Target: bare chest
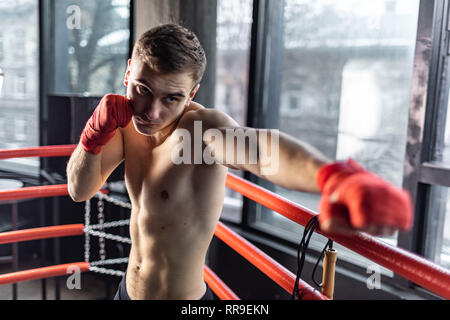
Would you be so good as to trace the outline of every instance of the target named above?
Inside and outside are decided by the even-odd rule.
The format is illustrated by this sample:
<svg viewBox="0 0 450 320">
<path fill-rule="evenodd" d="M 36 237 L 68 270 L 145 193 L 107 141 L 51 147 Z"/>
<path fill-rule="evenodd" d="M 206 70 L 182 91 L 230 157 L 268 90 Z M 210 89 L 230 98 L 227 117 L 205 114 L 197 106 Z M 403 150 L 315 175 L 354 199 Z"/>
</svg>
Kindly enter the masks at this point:
<svg viewBox="0 0 450 320">
<path fill-rule="evenodd" d="M 168 139 L 156 148 L 150 148 L 144 135 L 130 133 L 124 136 L 125 170 L 125 177 L 127 188 L 133 207 L 134 215 L 132 219 L 141 226 L 163 226 L 168 230 L 166 226 L 189 225 L 193 223 L 201 225 L 212 223 L 220 214 L 223 201 L 227 169 L 220 165 L 199 165 L 174 163 L 172 155 L 179 142 L 174 139 Z"/>
<path fill-rule="evenodd" d="M 125 145 L 125 177 L 128 191 L 135 205 L 150 212 L 169 210 L 182 203 L 188 204 L 185 202 L 190 196 L 190 192 L 193 182 L 192 178 L 193 170 L 192 166 L 188 165 L 175 165 L 171 159 L 171 153 L 173 149 L 173 145 L 168 141 L 159 146 L 155 149 L 148 148 L 145 140 L 140 137 L 135 137 L 139 139 L 134 139 Z"/>
</svg>

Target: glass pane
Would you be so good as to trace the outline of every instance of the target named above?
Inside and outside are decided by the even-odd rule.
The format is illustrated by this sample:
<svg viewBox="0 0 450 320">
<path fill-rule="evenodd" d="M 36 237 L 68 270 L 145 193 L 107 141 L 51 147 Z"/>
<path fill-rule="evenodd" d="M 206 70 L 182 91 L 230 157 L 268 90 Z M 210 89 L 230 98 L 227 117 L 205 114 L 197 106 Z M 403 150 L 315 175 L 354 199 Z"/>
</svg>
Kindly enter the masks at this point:
<svg viewBox="0 0 450 320">
<path fill-rule="evenodd" d="M 438 186 L 432 186 L 428 211 L 426 228 L 427 234 L 425 245 L 425 254 L 427 258 L 434 262 L 447 268 L 450 268 L 450 195 L 449 188 Z"/>
<path fill-rule="evenodd" d="M 0 68 L 4 74 L 3 87 L 0 93 L 0 149 L 9 149 L 35 146 L 39 145 L 39 117 L 38 110 L 39 106 L 38 77 L 39 68 L 38 53 L 39 37 L 38 30 L 38 0 L 23 0 L 19 1 L 0 1 Z M 39 160 L 34 158 L 17 159 L 0 161 L 0 169 L 16 171 L 36 175 L 39 170 Z"/>
<path fill-rule="evenodd" d="M 443 159 L 442 159 L 444 163 L 449 164 L 450 162 L 450 100 L 449 98 L 447 110 L 446 125 L 445 130 L 444 147 L 442 155 L 443 155 Z"/>
<path fill-rule="evenodd" d="M 107 93 L 125 94 L 125 87 L 123 81 L 129 50 L 129 39 L 130 35 L 129 24 L 129 0 L 100 0 L 96 1 L 84 0 L 59 0 L 54 2 L 54 14 L 55 24 L 54 35 L 55 39 L 54 48 L 55 77 L 53 91 L 55 93 L 77 93 L 101 96 Z"/>
<path fill-rule="evenodd" d="M 253 0 L 218 0 L 217 33 L 217 59 L 216 82 L 216 96 L 215 107 L 229 115 L 241 125 L 246 126 L 247 106 L 248 73 L 249 65 L 249 55 L 251 35 L 252 13 Z M 227 187 L 222 217 L 235 222 L 241 222 L 242 196 Z M 243 172 L 230 170 L 230 172 L 241 176 Z"/>
<path fill-rule="evenodd" d="M 350 156 L 368 169 L 398 186 L 402 184 L 409 102 L 419 5 L 419 0 L 338 0 L 285 0 L 284 17 L 285 26 L 281 97 L 280 106 L 280 126 L 281 130 L 315 147 L 332 159 L 346 159 Z M 280 236 L 297 242 L 304 229 L 276 214 L 270 215 L 262 211 L 257 220 L 260 227 L 270 230 L 276 225 Z M 286 190 L 276 186 L 276 192 L 317 212 L 320 196 Z M 314 246 L 320 250 L 324 243 L 321 238 Z M 383 239 L 396 245 L 396 237 Z"/>
</svg>

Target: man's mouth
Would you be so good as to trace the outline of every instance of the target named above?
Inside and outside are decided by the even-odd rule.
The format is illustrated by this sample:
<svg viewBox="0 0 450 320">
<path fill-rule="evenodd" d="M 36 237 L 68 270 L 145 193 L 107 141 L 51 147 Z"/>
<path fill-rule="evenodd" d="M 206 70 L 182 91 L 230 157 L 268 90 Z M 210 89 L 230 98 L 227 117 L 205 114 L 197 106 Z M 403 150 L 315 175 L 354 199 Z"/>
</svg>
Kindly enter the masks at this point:
<svg viewBox="0 0 450 320">
<path fill-rule="evenodd" d="M 136 122 L 142 125 L 147 126 L 155 126 L 159 124 L 154 122 L 149 122 L 142 119 L 138 117 L 135 117 Z"/>
</svg>

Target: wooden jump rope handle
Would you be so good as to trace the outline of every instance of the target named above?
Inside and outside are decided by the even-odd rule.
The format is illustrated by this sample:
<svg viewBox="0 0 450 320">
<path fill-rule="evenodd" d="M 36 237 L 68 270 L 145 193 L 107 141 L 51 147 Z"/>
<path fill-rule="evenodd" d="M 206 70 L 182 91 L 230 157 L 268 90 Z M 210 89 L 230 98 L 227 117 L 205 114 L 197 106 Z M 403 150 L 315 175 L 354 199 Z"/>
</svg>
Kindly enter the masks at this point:
<svg viewBox="0 0 450 320">
<path fill-rule="evenodd" d="M 333 299 L 334 292 L 335 278 L 335 269 L 337 258 L 337 251 L 333 249 L 328 248 L 325 253 L 323 264 L 322 290 L 322 294 L 326 295 L 329 299 Z"/>
</svg>

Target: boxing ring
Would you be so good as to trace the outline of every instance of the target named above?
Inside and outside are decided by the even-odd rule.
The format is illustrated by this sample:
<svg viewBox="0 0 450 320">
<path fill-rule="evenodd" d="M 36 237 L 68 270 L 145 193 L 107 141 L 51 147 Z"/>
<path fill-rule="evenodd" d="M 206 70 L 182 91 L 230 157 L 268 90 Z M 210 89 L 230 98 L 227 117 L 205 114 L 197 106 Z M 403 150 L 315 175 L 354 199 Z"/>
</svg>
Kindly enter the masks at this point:
<svg viewBox="0 0 450 320">
<path fill-rule="evenodd" d="M 104 268 L 107 265 L 126 263 L 128 258 L 112 259 L 105 259 L 105 253 L 100 252 L 101 259 L 97 261 L 90 261 L 90 237 L 98 237 L 103 240 L 108 239 L 131 244 L 131 239 L 105 232 L 108 228 L 127 225 L 129 220 L 105 222 L 102 212 L 104 200 L 131 210 L 131 205 L 108 196 L 108 190 L 101 189 L 95 196 L 99 202 L 98 224 L 90 224 L 90 199 L 85 204 L 85 224 L 77 224 L 53 226 L 11 231 L 0 233 L 0 244 L 44 239 L 85 235 L 85 254 L 83 262 L 76 262 L 8 273 L 0 275 L 0 285 L 11 284 L 19 282 L 68 275 L 67 268 L 76 267 L 81 272 L 95 272 L 119 276 L 123 275 L 122 271 Z M 364 233 L 348 236 L 327 235 L 317 228 L 315 231 L 353 251 L 388 269 L 410 281 L 446 299 L 450 299 L 450 271 L 415 254 L 383 242 Z M 260 270 L 288 293 L 292 293 L 296 285 L 296 276 L 282 265 L 220 222 L 218 222 L 214 235 Z M 305 226 L 315 217 L 315 213 L 272 192 L 228 172 L 226 186 L 248 198 L 278 213 L 300 225 Z M 19 189 L 0 191 L 0 204 L 5 201 L 51 197 L 68 196 L 67 184 L 34 187 L 24 187 Z M 75 148 L 75 145 L 64 145 L 10 150 L 0 150 L 0 159 L 27 157 L 69 157 Z M 219 299 L 226 300 L 239 300 L 239 297 L 205 264 L 204 269 L 204 279 Z M 299 278 L 297 286 L 303 300 L 325 300 L 332 299 L 332 293 L 326 295 Z M 104 248 L 100 242 L 100 251 Z"/>
</svg>

